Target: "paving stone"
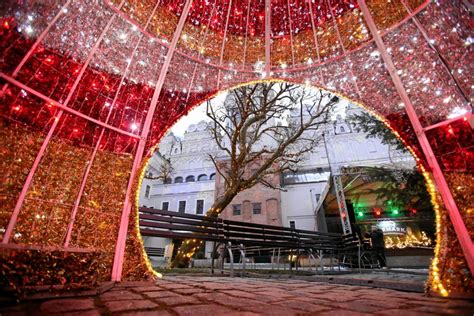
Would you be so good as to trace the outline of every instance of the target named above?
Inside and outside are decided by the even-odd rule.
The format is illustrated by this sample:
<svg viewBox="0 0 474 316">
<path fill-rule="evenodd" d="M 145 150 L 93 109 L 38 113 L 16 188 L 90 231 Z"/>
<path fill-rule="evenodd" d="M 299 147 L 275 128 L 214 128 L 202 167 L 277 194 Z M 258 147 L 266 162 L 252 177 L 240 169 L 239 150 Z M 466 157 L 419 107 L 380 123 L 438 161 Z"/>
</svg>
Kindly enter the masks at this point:
<svg viewBox="0 0 474 316">
<path fill-rule="evenodd" d="M 314 297 L 306 296 L 298 296 L 293 299 L 296 300 L 309 303 L 315 305 L 323 305 L 329 301 L 325 300 L 322 300 Z"/>
<path fill-rule="evenodd" d="M 86 311 L 81 311 L 69 312 L 65 313 L 68 316 L 99 316 L 102 314 L 97 310 L 84 310 Z M 63 313 L 59 313 L 62 314 L 64 314 Z"/>
<path fill-rule="evenodd" d="M 281 306 L 266 304 L 259 304 L 257 305 L 251 305 L 242 307 L 243 310 L 249 311 L 260 314 L 260 315 L 277 316 L 288 316 L 301 314 L 301 311 L 299 311 L 289 308 Z"/>
<path fill-rule="evenodd" d="M 474 302 L 470 302 L 466 300 L 458 300 L 454 299 L 449 301 L 447 306 L 450 308 L 462 308 L 471 309 L 474 313 Z"/>
<path fill-rule="evenodd" d="M 193 288 L 189 289 L 178 289 L 172 290 L 176 293 L 183 294 L 191 294 L 201 293 L 205 291 L 204 289 L 196 288 Z"/>
<path fill-rule="evenodd" d="M 179 305 L 194 304 L 200 303 L 201 302 L 194 297 L 192 296 L 176 295 L 178 296 L 174 296 L 159 298 L 154 298 L 157 302 L 171 306 Z"/>
<path fill-rule="evenodd" d="M 353 311 L 364 313 L 374 313 L 376 312 L 385 310 L 387 308 L 378 306 L 370 305 L 367 301 L 369 300 L 365 300 L 364 302 L 355 301 L 345 304 L 337 304 L 336 307 L 343 309 L 347 309 Z"/>
<path fill-rule="evenodd" d="M 119 312 L 130 311 L 149 309 L 153 309 L 158 307 L 159 306 L 155 303 L 151 301 L 147 300 L 123 300 L 121 301 L 113 301 L 105 302 L 104 304 L 109 311 L 113 313 Z"/>
<path fill-rule="evenodd" d="M 328 293 L 323 295 L 319 295 L 317 298 L 321 300 L 327 300 L 335 302 L 348 302 L 356 300 L 359 297 L 357 297 L 353 294 L 349 292 L 344 294 L 343 295 L 339 294 Z"/>
<path fill-rule="evenodd" d="M 170 290 L 175 289 L 188 289 L 192 288 L 191 286 L 183 284 L 159 284 L 159 287 Z"/>
<path fill-rule="evenodd" d="M 273 289 L 267 289 L 269 290 L 258 292 L 254 292 L 255 294 L 260 295 L 270 296 L 283 299 L 286 298 L 293 297 L 295 296 L 291 293 L 282 291 L 276 291 Z"/>
<path fill-rule="evenodd" d="M 409 299 L 409 303 L 415 305 L 427 306 L 439 308 L 443 308 L 448 307 L 448 303 L 446 302 L 433 301 L 427 300 Z"/>
<path fill-rule="evenodd" d="M 142 299 L 144 298 L 140 295 L 127 290 L 121 290 L 123 291 L 119 291 L 107 292 L 101 295 L 100 296 L 100 300 L 105 302 L 106 301 L 114 301 L 125 300 Z"/>
<path fill-rule="evenodd" d="M 122 313 L 119 315 L 124 316 L 165 316 L 169 316 L 174 315 L 169 312 L 165 310 L 152 310 L 148 311 L 144 310 L 146 311 L 137 311 Z"/>
<path fill-rule="evenodd" d="M 382 307 L 386 309 L 403 309 L 403 307 L 405 304 L 404 300 L 403 302 L 388 300 L 379 300 L 369 299 L 365 299 L 366 303 L 370 305 L 381 307 Z"/>
<path fill-rule="evenodd" d="M 433 314 L 419 311 L 408 310 L 396 309 L 388 309 L 377 313 L 379 314 L 377 315 L 396 316 L 429 316 Z"/>
<path fill-rule="evenodd" d="M 413 309 L 413 311 L 417 311 L 429 313 L 433 314 L 446 315 L 459 315 L 459 311 L 453 310 L 449 310 L 446 308 L 442 308 L 430 306 L 421 306 L 423 307 L 418 307 Z"/>
<path fill-rule="evenodd" d="M 264 294 L 260 292 L 256 293 L 232 290 L 228 290 L 230 291 L 220 291 L 220 293 L 233 296 L 233 297 L 237 297 L 246 298 L 258 301 L 263 302 L 269 303 L 282 300 L 287 297 L 283 297 L 280 295 L 275 296 L 271 296 Z"/>
<path fill-rule="evenodd" d="M 230 290 L 224 290 L 226 291 L 221 291 L 221 293 L 230 295 L 236 297 L 248 298 L 252 299 L 256 298 L 256 295 L 254 293 L 244 292 L 246 291 Z"/>
<path fill-rule="evenodd" d="M 316 305 L 305 302 L 292 300 L 287 300 L 280 302 L 276 303 L 276 304 L 294 309 L 301 310 L 313 313 L 318 312 L 324 311 L 325 310 L 329 310 L 329 307 L 321 305 Z"/>
<path fill-rule="evenodd" d="M 318 314 L 318 315 L 325 316 L 367 316 L 367 313 L 362 313 L 348 310 L 341 309 L 337 310 L 324 311 Z"/>
<path fill-rule="evenodd" d="M 210 314 L 215 315 L 229 315 L 237 311 L 222 306 L 218 306 L 210 304 L 211 305 L 194 305 L 174 307 L 174 311 L 180 316 L 209 316 Z M 238 314 L 232 314 L 233 316 Z"/>
<path fill-rule="evenodd" d="M 144 287 L 151 286 L 155 285 L 155 283 L 150 281 L 124 281 L 122 282 L 118 282 L 116 285 L 116 287 Z"/>
<path fill-rule="evenodd" d="M 180 295 L 170 291 L 156 291 L 152 292 L 147 292 L 141 293 L 144 295 L 149 298 L 164 298 L 176 296 L 178 296 Z"/>
<path fill-rule="evenodd" d="M 315 282 L 303 282 L 296 280 L 263 280 L 254 278 L 200 277 L 178 276 L 164 281 L 160 280 L 158 285 L 148 282 L 132 282 L 122 283 L 100 295 L 81 298 L 53 299 L 45 301 L 31 301 L 8 307 L 0 307 L 0 315 L 60 314 L 93 316 L 106 313 L 127 313 L 135 315 L 190 315 L 194 316 L 205 315 L 217 316 L 222 314 L 227 315 L 330 315 L 354 316 L 371 314 L 378 315 L 410 316 L 417 315 L 474 315 L 474 303 L 469 301 L 428 296 L 424 294 L 402 292 L 393 290 Z M 103 304 L 101 311 L 94 307 L 95 300 Z"/>
<path fill-rule="evenodd" d="M 138 292 L 146 292 L 159 291 L 163 291 L 165 290 L 157 286 L 148 286 L 146 287 L 135 287 L 131 288 L 133 291 Z"/>
<path fill-rule="evenodd" d="M 271 303 L 284 300 L 286 298 L 283 298 L 279 296 L 270 296 L 258 294 L 259 295 L 254 295 L 254 297 L 252 299 L 262 302 L 267 303 Z"/>
<path fill-rule="evenodd" d="M 41 304 L 40 308 L 40 312 L 45 314 L 56 313 L 63 313 L 75 311 L 82 311 L 87 310 L 94 309 L 94 302 L 92 298 L 86 298 L 84 299 L 58 299 L 47 301 Z"/>
<path fill-rule="evenodd" d="M 221 293 L 203 293 L 195 296 L 202 300 L 205 300 L 217 303 L 218 304 L 238 308 L 245 306 L 262 304 L 261 302 L 247 297 L 236 297 L 228 295 Z"/>
<path fill-rule="evenodd" d="M 205 283 L 200 285 L 200 286 L 206 288 L 206 289 L 217 290 L 224 290 L 233 289 L 233 287 L 229 284 L 216 283 L 212 283 L 208 284 Z"/>
</svg>

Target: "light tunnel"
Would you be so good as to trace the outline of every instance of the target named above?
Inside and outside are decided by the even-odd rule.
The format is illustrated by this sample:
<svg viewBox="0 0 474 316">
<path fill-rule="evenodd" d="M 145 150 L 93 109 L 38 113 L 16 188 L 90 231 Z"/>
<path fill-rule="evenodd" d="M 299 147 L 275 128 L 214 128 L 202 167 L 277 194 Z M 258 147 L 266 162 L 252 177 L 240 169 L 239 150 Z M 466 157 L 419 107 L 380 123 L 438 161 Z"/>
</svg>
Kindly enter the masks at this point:
<svg viewBox="0 0 474 316">
<path fill-rule="evenodd" d="M 9 267 L 4 274 L 21 285 L 56 284 L 86 284 L 100 280 L 141 280 L 152 276 L 138 231 L 137 189 L 151 150 L 170 127 L 191 109 L 221 91 L 258 81 L 283 80 L 325 89 L 347 98 L 383 119 L 414 153 L 431 191 L 437 214 L 437 245 L 430 273 L 429 290 L 445 296 L 472 291 L 474 263 L 472 205 L 473 173 L 472 62 L 472 39 L 469 35 L 470 14 L 463 1 L 363 0 L 280 1 L 274 0 L 225 1 L 221 0 L 79 1 L 70 0 L 19 5 L 13 0 L 0 4 L 2 39 L 0 45 L 2 117 L 1 129 L 2 179 L 0 219 L 1 259 Z"/>
</svg>

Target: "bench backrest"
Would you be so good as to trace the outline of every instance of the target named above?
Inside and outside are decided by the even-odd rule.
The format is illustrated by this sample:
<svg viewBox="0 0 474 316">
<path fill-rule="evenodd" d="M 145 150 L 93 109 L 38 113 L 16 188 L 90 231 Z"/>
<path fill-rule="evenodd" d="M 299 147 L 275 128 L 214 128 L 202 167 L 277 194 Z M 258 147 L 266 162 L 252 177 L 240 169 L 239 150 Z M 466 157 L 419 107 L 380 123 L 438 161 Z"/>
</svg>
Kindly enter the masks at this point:
<svg viewBox="0 0 474 316">
<path fill-rule="evenodd" d="M 140 225 L 142 236 L 151 236 L 180 239 L 198 239 L 208 241 L 222 242 L 226 243 L 230 241 L 234 244 L 242 244 L 246 246 L 252 246 L 293 249 L 304 249 L 306 248 L 328 250 L 343 247 L 347 243 L 341 234 L 319 232 L 267 225 L 236 221 L 191 214 L 187 214 L 150 208 L 140 207 Z"/>
</svg>

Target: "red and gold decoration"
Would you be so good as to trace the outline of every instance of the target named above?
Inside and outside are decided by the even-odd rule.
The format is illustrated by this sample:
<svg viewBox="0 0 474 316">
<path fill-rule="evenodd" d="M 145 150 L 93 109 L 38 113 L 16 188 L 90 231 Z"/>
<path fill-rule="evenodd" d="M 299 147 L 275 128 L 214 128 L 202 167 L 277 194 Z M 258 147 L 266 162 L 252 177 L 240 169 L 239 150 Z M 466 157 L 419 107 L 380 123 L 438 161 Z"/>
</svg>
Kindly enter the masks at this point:
<svg viewBox="0 0 474 316">
<path fill-rule="evenodd" d="M 6 249 L 0 249 L 0 264 L 2 268 L 0 276 L 1 282 L 0 287 L 13 290 L 18 294 L 22 296 L 30 293 L 34 293 L 37 288 L 53 289 L 53 287 L 62 286 L 62 288 L 67 290 L 74 289 L 83 289 L 98 285 L 102 255 L 97 252 L 74 252 L 53 250 L 33 249 L 26 250 Z"/>
<path fill-rule="evenodd" d="M 32 266 L 45 260 L 60 261 L 58 251 L 77 258 L 68 262 L 72 283 L 90 283 L 93 266 L 98 280 L 110 280 L 117 237 L 133 162 L 151 103 L 157 100 L 146 142 L 147 152 L 158 142 L 166 130 L 193 107 L 220 91 L 258 80 L 279 79 L 324 88 L 364 106 L 385 119 L 418 157 L 420 168 L 428 179 L 430 173 L 394 85 L 371 36 L 356 0 L 286 1 L 271 1 L 270 30 L 265 30 L 265 1 L 193 0 L 182 30 L 176 33 L 186 0 L 108 1 L 62 1 L 8 3 L 0 20 L 0 88 L 1 136 L 0 237 L 4 234 L 29 172 L 45 139 L 49 140 L 28 189 L 9 243 L 24 248 L 6 255 L 10 272 L 28 262 Z M 473 87 L 471 17 L 460 1 L 382 0 L 365 0 L 423 127 L 471 114 L 472 108 L 469 102 Z M 472 181 L 473 164 L 472 129 L 467 121 L 459 119 L 450 124 L 431 129 L 427 136 L 446 177 L 464 220 L 472 236 Z M 472 278 L 447 213 L 438 200 L 436 254 L 432 267 L 430 289 L 442 295 L 473 291 Z M 127 279 L 143 279 L 151 277 L 137 228 L 137 208 L 130 217 L 123 277 Z M 88 250 L 85 262 L 63 248 L 68 224 L 77 201 L 77 213 L 72 226 L 70 247 Z M 29 280 L 46 280 L 62 283 L 55 275 L 63 271 L 51 264 L 52 268 L 29 270 Z M 168 66 L 164 82 L 158 82 L 163 65 Z M 179 36 L 176 50 L 169 51 L 174 35 Z M 432 196 L 437 196 L 434 184 L 429 180 Z M 55 251 L 30 250 L 54 247 Z M 135 188 L 141 183 L 137 176 Z"/>
</svg>

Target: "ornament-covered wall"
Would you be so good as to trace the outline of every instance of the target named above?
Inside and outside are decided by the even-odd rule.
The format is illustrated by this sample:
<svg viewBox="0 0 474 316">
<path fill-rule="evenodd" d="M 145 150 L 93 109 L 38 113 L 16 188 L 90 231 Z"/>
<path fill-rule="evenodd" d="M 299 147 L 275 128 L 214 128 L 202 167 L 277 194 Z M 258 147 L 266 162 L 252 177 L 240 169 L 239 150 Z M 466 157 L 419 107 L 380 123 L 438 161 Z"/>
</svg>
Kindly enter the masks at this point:
<svg viewBox="0 0 474 316">
<path fill-rule="evenodd" d="M 146 141 L 146 152 L 156 144 L 169 127 L 193 107 L 220 91 L 257 80 L 280 79 L 327 89 L 350 99 L 384 118 L 420 158 L 420 165 L 428 177 L 430 172 L 404 108 L 356 1 L 321 1 L 319 6 L 307 1 L 298 2 L 289 7 L 282 2 L 272 4 L 270 30 L 265 27 L 265 7 L 263 1 L 193 1 L 182 30 L 176 31 L 186 1 L 83 1 L 36 2 L 22 6 L 13 1 L 2 2 L 0 54 L 2 96 L 1 109 L 2 174 L 0 220 L 0 235 L 3 239 L 1 260 L 9 261 L 14 272 L 13 251 L 25 264 L 33 254 L 48 263 L 60 260 L 57 253 L 87 254 L 86 264 L 78 266 L 71 259 L 66 275 L 80 275 L 77 270 L 84 271 L 84 280 L 109 280 L 127 188 L 139 183 L 139 176 L 130 179 L 134 158 L 155 89 L 159 87 L 157 105 Z M 372 0 L 366 2 L 418 116 L 425 128 L 471 112 L 472 50 L 469 34 L 470 18 L 461 1 L 396 1 Z M 427 136 L 444 173 L 462 216 L 472 236 L 472 204 L 468 196 L 473 189 L 473 135 L 469 121 L 461 119 L 428 130 Z M 442 294 L 472 291 L 472 277 L 446 211 L 440 206 L 438 217 L 438 251 L 432 268 L 430 288 Z M 135 208 L 130 217 L 123 276 L 128 280 L 150 277 L 136 225 L 137 212 Z M 18 217 L 7 243 L 5 235 L 15 209 L 19 210 Z M 22 273 L 36 275 L 53 271 L 45 264 L 43 269 L 24 269 Z M 159 80 L 167 55 L 171 57 L 161 88 Z M 173 38 L 178 38 L 176 49 L 169 51 Z M 70 277 L 65 283 L 80 283 L 80 279 Z"/>
</svg>

